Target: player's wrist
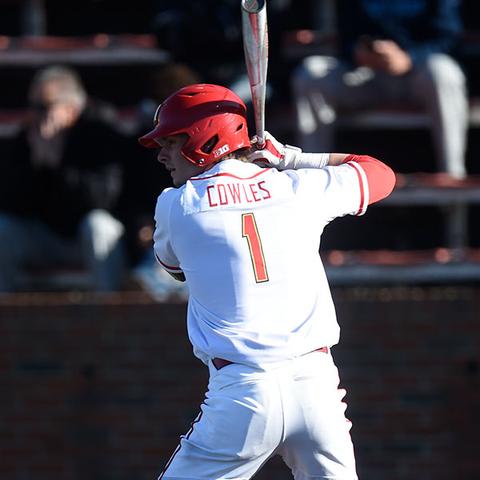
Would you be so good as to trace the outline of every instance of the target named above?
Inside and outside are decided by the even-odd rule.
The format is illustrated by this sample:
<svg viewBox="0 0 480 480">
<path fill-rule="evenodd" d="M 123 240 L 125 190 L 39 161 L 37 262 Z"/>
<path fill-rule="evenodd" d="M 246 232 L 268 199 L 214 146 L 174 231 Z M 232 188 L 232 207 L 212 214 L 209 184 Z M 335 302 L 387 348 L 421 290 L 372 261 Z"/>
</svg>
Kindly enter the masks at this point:
<svg viewBox="0 0 480 480">
<path fill-rule="evenodd" d="M 281 160 L 278 165 L 278 168 L 282 170 L 291 169 L 301 169 L 301 168 L 318 169 L 323 168 L 329 165 L 330 155 L 329 153 L 304 153 L 301 148 L 288 145 L 283 145 L 283 154 Z"/>
<path fill-rule="evenodd" d="M 316 169 L 320 169 L 325 167 L 329 165 L 330 155 L 329 153 L 304 153 L 300 150 L 295 159 L 295 169 L 303 168 Z"/>
<path fill-rule="evenodd" d="M 293 146 L 289 145 L 282 145 L 282 153 L 281 160 L 279 163 L 279 168 L 283 170 L 288 169 L 296 169 L 300 158 L 302 154 L 302 150 L 298 147 Z"/>
</svg>

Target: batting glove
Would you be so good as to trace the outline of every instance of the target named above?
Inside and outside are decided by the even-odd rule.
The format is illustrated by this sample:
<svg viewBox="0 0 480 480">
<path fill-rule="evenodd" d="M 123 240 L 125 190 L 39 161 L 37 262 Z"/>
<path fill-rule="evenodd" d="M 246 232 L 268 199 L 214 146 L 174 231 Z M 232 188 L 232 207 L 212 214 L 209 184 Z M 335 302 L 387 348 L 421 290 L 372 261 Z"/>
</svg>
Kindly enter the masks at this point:
<svg viewBox="0 0 480 480">
<path fill-rule="evenodd" d="M 322 168 L 328 165 L 329 158 L 329 154 L 321 153 L 306 154 L 299 148 L 288 145 L 284 145 L 274 138 L 267 130 L 265 133 L 265 143 L 262 147 L 258 147 L 258 140 L 255 136 L 252 142 L 253 151 L 247 157 L 249 161 L 254 163 L 272 166 L 280 170 L 304 168 Z"/>
<path fill-rule="evenodd" d="M 252 141 L 252 146 L 254 149 L 248 156 L 248 160 L 253 163 L 264 163 L 282 170 L 289 168 L 294 168 L 296 157 L 300 155 L 302 151 L 300 148 L 284 145 L 275 139 L 269 132 L 265 131 L 265 142 L 263 146 L 259 148 L 257 136 Z"/>
</svg>

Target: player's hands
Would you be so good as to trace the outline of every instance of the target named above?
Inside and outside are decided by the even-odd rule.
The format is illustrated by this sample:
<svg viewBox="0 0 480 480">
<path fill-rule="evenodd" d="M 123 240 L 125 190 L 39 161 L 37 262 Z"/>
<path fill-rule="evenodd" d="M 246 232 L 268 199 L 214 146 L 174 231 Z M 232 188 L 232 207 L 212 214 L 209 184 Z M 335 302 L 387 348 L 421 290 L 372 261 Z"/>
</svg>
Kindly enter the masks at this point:
<svg viewBox="0 0 480 480">
<path fill-rule="evenodd" d="M 247 156 L 248 160 L 253 163 L 261 164 L 281 168 L 287 165 L 293 164 L 296 156 L 302 151 L 295 147 L 286 146 L 277 140 L 267 130 L 265 133 L 265 143 L 262 147 L 258 145 L 258 140 L 255 136 L 251 141 L 252 147 L 251 151 Z"/>
</svg>

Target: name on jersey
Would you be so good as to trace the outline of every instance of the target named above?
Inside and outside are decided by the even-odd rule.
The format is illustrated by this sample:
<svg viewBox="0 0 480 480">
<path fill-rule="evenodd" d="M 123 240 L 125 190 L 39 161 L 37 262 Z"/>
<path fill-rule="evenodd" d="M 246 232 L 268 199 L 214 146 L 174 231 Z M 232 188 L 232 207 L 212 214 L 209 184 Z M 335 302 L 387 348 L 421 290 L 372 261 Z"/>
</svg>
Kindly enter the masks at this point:
<svg viewBox="0 0 480 480">
<path fill-rule="evenodd" d="M 206 190 L 210 207 L 214 207 L 246 203 L 252 203 L 264 201 L 271 198 L 271 194 L 265 185 L 265 181 L 261 181 L 259 182 L 246 184 L 244 183 L 228 183 L 226 184 L 218 183 L 214 185 L 209 185 Z"/>
</svg>

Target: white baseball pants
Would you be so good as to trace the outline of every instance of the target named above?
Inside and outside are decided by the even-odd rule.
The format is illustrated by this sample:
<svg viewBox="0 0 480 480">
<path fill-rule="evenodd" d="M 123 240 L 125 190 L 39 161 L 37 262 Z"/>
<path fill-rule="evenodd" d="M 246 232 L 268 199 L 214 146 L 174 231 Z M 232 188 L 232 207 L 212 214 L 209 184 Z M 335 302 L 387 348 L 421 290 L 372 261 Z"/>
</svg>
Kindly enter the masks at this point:
<svg viewBox="0 0 480 480">
<path fill-rule="evenodd" d="M 266 371 L 238 364 L 231 364 L 217 371 L 211 363 L 209 385 L 200 413 L 170 459 L 159 478 L 163 480 L 189 480 L 250 479 L 270 457 L 279 453 L 290 468 L 296 480 L 317 479 L 356 480 L 354 453 L 350 433 L 351 424 L 345 417 L 346 404 L 341 401 L 346 391 L 338 389 L 339 381 L 338 371 L 330 353 L 313 352 Z"/>
</svg>

